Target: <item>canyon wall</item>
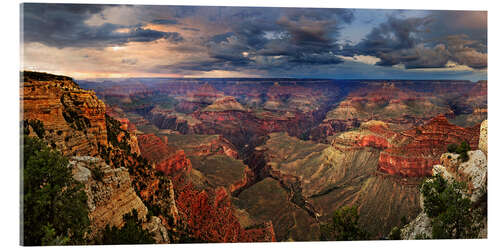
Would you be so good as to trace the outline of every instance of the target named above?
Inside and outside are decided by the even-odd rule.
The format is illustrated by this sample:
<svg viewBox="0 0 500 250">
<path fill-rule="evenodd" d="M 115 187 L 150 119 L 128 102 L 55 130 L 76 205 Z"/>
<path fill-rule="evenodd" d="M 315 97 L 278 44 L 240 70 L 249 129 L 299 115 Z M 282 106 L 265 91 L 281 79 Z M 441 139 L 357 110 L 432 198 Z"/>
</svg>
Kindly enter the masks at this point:
<svg viewBox="0 0 500 250">
<path fill-rule="evenodd" d="M 53 146 L 58 148 L 65 155 L 85 155 L 94 156 L 98 155 L 98 145 L 107 145 L 107 135 L 105 117 L 105 106 L 103 102 L 99 100 L 93 91 L 88 91 L 82 89 L 68 77 L 50 78 L 39 78 L 42 80 L 27 75 L 22 81 L 20 91 L 20 98 L 22 110 L 23 120 L 37 120 L 42 121 L 46 131 L 46 135 L 45 139 Z"/>
</svg>

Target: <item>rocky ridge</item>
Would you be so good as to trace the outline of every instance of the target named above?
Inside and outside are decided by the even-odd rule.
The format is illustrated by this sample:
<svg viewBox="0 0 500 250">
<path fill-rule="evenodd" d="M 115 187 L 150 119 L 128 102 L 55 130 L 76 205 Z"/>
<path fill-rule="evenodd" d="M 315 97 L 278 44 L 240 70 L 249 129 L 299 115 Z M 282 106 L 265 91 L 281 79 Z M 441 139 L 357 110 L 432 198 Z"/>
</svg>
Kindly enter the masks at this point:
<svg viewBox="0 0 500 250">
<path fill-rule="evenodd" d="M 40 73 L 26 72 L 22 75 L 20 94 L 21 106 L 23 110 L 23 120 L 37 120 L 42 122 L 46 131 L 45 139 L 51 145 L 58 148 L 65 156 L 75 155 L 85 155 L 94 156 L 98 155 L 98 145 L 107 145 L 107 136 L 105 116 L 105 105 L 102 101 L 98 99 L 94 92 L 82 89 L 68 77 L 39 77 Z"/>
<path fill-rule="evenodd" d="M 461 161 L 458 154 L 450 153 L 443 153 L 440 158 L 440 164 L 433 165 L 432 174 L 435 175 L 441 175 L 446 181 L 456 181 L 466 183 L 466 190 L 467 194 L 470 198 L 472 203 L 476 204 L 482 200 L 487 193 L 487 156 L 483 150 L 474 150 L 467 152 L 469 157 L 468 161 L 464 162 Z M 415 219 L 401 229 L 401 233 L 402 239 L 415 239 L 421 235 L 432 235 L 432 231 L 431 220 L 426 213 L 422 211 Z M 479 234 L 480 238 L 487 238 L 487 229 L 486 220 L 483 220 L 484 225 Z M 480 138 L 484 138 L 487 137 L 487 119 L 481 124 L 484 128 L 481 132 Z M 423 210 L 423 203 L 420 204 Z M 483 141 L 483 144 L 488 142 Z"/>
</svg>

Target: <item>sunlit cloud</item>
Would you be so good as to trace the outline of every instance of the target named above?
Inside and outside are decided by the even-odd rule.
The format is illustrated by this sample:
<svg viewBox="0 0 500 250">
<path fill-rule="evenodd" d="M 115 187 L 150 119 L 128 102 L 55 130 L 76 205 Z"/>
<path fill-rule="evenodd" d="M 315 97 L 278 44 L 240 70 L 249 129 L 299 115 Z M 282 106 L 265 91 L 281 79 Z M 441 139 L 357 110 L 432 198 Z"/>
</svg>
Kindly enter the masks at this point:
<svg viewBox="0 0 500 250">
<path fill-rule="evenodd" d="M 320 9 L 218 7 L 150 6 L 108 5 L 25 4 L 23 39 L 23 68 L 40 70 L 78 77 L 129 77 L 152 76 L 209 77 L 360 77 L 364 78 L 379 77 L 431 77 L 486 78 L 487 69 L 486 12 L 443 11 Z"/>
</svg>

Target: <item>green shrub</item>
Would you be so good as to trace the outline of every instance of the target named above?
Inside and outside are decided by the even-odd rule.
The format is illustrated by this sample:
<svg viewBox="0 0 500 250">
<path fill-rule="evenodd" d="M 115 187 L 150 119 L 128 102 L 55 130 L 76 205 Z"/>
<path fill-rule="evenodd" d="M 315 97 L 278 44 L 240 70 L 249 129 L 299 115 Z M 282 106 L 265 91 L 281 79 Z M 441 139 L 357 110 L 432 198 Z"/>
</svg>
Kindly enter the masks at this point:
<svg viewBox="0 0 500 250">
<path fill-rule="evenodd" d="M 465 184 L 454 181 L 450 182 L 446 181 L 442 176 L 438 175 L 429 178 L 422 183 L 421 192 L 424 198 L 424 212 L 431 218 L 432 232 L 432 238 L 437 239 L 454 239 L 477 238 L 479 232 L 481 216 L 478 209 L 473 208 L 471 200 L 468 197 L 463 195 L 465 192 Z"/>
<path fill-rule="evenodd" d="M 447 151 L 450 153 L 455 153 L 458 147 L 458 145 L 454 143 L 453 144 L 449 144 L 447 147 Z"/>
<path fill-rule="evenodd" d="M 469 156 L 468 156 L 467 152 L 471 150 L 469 143 L 467 141 L 463 141 L 460 145 L 454 144 L 449 144 L 447 147 L 447 151 L 450 153 L 455 153 L 460 155 L 459 158 L 462 162 L 465 162 L 469 160 Z"/>
<path fill-rule="evenodd" d="M 357 211 L 357 207 L 344 207 L 335 211 L 331 219 L 326 223 L 320 225 L 321 240 L 333 241 L 331 240 L 342 241 L 365 240 L 369 237 L 367 232 L 359 226 L 358 222 L 359 218 L 359 215 Z"/>
<path fill-rule="evenodd" d="M 100 242 L 97 243 L 107 245 L 122 244 L 151 244 L 155 243 L 154 239 L 153 239 L 151 234 L 147 231 L 142 229 L 141 222 L 138 217 L 138 212 L 134 209 L 131 213 L 126 214 L 122 217 L 125 223 L 120 229 L 114 226 L 110 229 L 109 224 L 104 231 Z"/>
<path fill-rule="evenodd" d="M 59 152 L 51 150 L 44 142 L 37 138 L 24 136 L 22 149 L 23 155 L 22 167 L 23 179 L 23 193 L 22 197 L 23 207 L 22 227 L 23 231 L 22 243 L 29 246 L 63 244 L 81 244 L 84 242 L 83 237 L 88 228 L 89 224 L 87 202 L 86 204 L 87 197 L 83 189 L 83 185 L 75 181 L 72 177 L 71 170 L 67 167 L 68 161 Z"/>
</svg>

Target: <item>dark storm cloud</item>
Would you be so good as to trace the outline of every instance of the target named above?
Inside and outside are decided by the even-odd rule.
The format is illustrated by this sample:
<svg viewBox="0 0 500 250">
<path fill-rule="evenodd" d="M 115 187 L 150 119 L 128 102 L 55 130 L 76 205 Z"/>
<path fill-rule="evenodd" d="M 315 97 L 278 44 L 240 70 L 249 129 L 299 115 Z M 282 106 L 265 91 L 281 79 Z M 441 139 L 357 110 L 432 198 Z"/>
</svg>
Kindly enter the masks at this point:
<svg viewBox="0 0 500 250">
<path fill-rule="evenodd" d="M 374 28 L 361 42 L 354 46 L 346 46 L 342 53 L 349 56 L 356 54 L 372 55 L 382 59 L 377 64 L 383 66 L 390 66 L 402 64 L 408 69 L 421 68 L 439 68 L 446 67 L 447 63 L 451 61 L 477 69 L 487 68 L 486 39 L 486 23 L 482 21 L 482 16 L 487 13 L 474 12 L 436 11 L 426 17 L 401 19 L 402 18 L 389 17 L 387 21 Z"/>
<path fill-rule="evenodd" d="M 189 61 L 178 63 L 174 65 L 158 65 L 148 71 L 154 73 L 162 72 L 166 70 L 172 73 L 180 73 L 193 72 L 206 71 L 206 72 L 214 70 L 234 70 L 235 68 L 234 66 L 230 65 L 231 61 L 227 61 L 215 59 L 205 59 L 203 60 Z"/>
<path fill-rule="evenodd" d="M 208 20 L 227 24 L 230 28 L 230 32 L 215 34 L 205 40 L 201 46 L 206 48 L 209 59 L 202 61 L 194 61 L 168 67 L 182 70 L 207 71 L 218 69 L 231 70 L 237 70 L 241 67 L 248 69 L 257 69 L 278 70 L 278 68 L 291 68 L 306 65 L 326 65 L 342 63 L 341 59 L 333 54 L 339 51 L 339 46 L 337 42 L 341 26 L 349 23 L 354 19 L 352 11 L 341 9 L 298 9 L 288 8 L 284 9 L 268 8 L 221 8 Z"/>
<path fill-rule="evenodd" d="M 93 15 L 101 12 L 108 5 L 89 5 L 67 4 L 36 4 L 28 3 L 23 5 L 23 37 L 25 42 L 39 42 L 46 45 L 60 48 L 67 47 L 102 47 L 120 45 L 130 42 L 149 42 L 164 38 L 173 42 L 179 42 L 183 40 L 182 36 L 176 32 L 162 32 L 148 29 L 144 29 L 141 25 L 128 26 L 106 23 L 96 26 L 89 26 L 84 22 Z M 118 29 L 128 28 L 129 32 L 118 32 Z"/>
<path fill-rule="evenodd" d="M 186 27 L 180 28 L 183 30 L 190 31 L 194 31 L 199 32 L 200 30 L 201 29 Z"/>
<path fill-rule="evenodd" d="M 155 24 L 166 25 L 172 25 L 179 24 L 179 22 L 177 20 L 173 19 L 154 19 L 156 20 L 152 20 L 151 23 Z"/>
<path fill-rule="evenodd" d="M 474 11 L 412 11 L 332 9 L 174 6 L 79 5 L 75 4 L 23 4 L 23 38 L 25 43 L 38 42 L 50 47 L 65 48 L 89 48 L 95 52 L 91 56 L 102 55 L 104 59 L 107 53 L 125 53 L 129 51 L 104 50 L 100 48 L 115 46 L 126 46 L 128 42 L 148 43 L 132 47 L 131 53 L 144 49 L 146 53 L 119 57 L 115 62 L 120 66 L 133 65 L 140 72 L 195 75 L 216 70 L 243 73 L 253 73 L 272 76 L 324 76 L 328 74 L 339 75 L 369 72 L 374 75 L 378 72 L 392 73 L 415 72 L 409 69 L 445 68 L 451 65 L 450 61 L 476 69 L 487 69 L 487 33 L 486 12 Z M 77 50 L 57 50 L 61 53 L 72 54 Z M 35 51 L 36 45 L 28 43 L 27 47 Z M 150 47 L 150 42 L 162 40 Z M 158 54 L 150 53 L 152 49 L 158 50 Z"/>
</svg>

